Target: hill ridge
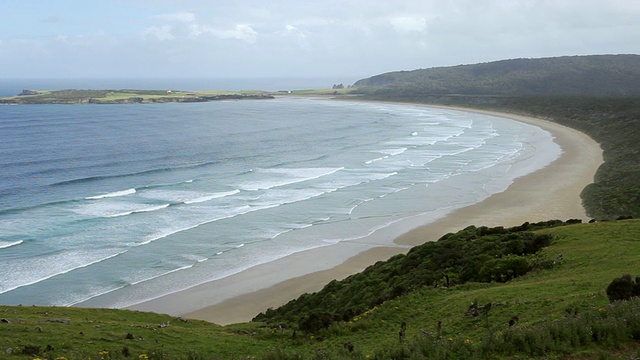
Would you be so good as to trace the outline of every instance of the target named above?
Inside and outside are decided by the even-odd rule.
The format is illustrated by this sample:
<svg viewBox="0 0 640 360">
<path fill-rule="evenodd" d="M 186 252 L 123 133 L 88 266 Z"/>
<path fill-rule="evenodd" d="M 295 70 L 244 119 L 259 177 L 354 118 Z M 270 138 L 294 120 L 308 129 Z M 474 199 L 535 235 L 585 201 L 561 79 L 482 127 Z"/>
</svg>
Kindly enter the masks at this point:
<svg viewBox="0 0 640 360">
<path fill-rule="evenodd" d="M 402 93 L 423 94 L 503 95 L 625 95 L 640 94 L 640 54 L 623 54 L 607 55 L 583 55 L 539 58 L 520 58 L 472 64 L 389 72 L 358 80 L 354 85 L 359 93 L 380 95 L 385 93 L 396 94 Z"/>
</svg>

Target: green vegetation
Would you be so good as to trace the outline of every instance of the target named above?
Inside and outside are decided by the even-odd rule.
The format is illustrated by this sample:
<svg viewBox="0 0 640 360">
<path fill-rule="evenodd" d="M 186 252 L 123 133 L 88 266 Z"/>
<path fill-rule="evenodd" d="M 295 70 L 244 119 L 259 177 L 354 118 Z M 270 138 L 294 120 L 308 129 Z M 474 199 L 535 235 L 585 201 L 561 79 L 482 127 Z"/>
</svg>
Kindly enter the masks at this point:
<svg viewBox="0 0 640 360">
<path fill-rule="evenodd" d="M 0 307 L 0 315 L 4 321 L 0 323 L 0 358 L 20 358 L 20 355 L 30 355 L 44 358 L 91 359 L 125 358 L 127 353 L 133 358 L 161 358 L 166 355 L 185 357 L 192 355 L 207 353 L 226 358 L 255 354 L 264 351 L 269 345 L 259 340 L 254 341 L 250 332 L 244 332 L 241 327 L 223 329 L 222 327 L 207 322 L 170 317 L 166 315 L 120 310 L 41 307 Z"/>
<path fill-rule="evenodd" d="M 536 356 L 560 358 L 568 354 L 576 354 L 574 358 L 596 357 L 604 359 L 627 358 L 638 354 L 634 346 L 640 332 L 640 300 L 610 303 L 605 291 L 610 282 L 633 269 L 640 255 L 640 219 L 586 224 L 577 224 L 534 230 L 536 236 L 553 236 L 551 245 L 542 249 L 535 257 L 556 263 L 554 267 L 535 270 L 507 282 L 453 284 L 449 287 L 417 286 L 403 295 L 383 302 L 359 315 L 306 335 L 292 327 L 257 322 L 221 327 L 210 323 L 155 314 L 121 310 L 0 306 L 0 347 L 0 358 L 14 359 L 38 357 L 52 359 L 125 359 L 127 353 L 134 359 L 243 359 L 255 357 L 265 359 L 432 359 L 517 358 Z M 451 238 L 469 235 L 470 228 L 444 238 Z"/>
<path fill-rule="evenodd" d="M 514 59 L 478 64 L 392 72 L 357 81 L 354 85 L 359 88 L 356 92 L 369 95 L 383 96 L 391 92 L 406 97 L 425 94 L 430 95 L 462 94 L 467 95 L 585 95 L 619 95 L 640 94 L 640 55 L 594 55 L 533 59 Z"/>
<path fill-rule="evenodd" d="M 274 97 L 267 92 L 257 91 L 246 91 L 236 92 L 214 91 L 199 92 L 183 91 L 161 90 L 82 90 L 69 89 L 67 90 L 41 91 L 24 91 L 33 95 L 20 95 L 12 97 L 0 98 L 0 104 L 114 104 L 143 103 L 184 102 L 202 102 L 219 100 L 270 99 Z"/>
<path fill-rule="evenodd" d="M 635 282 L 631 279 L 631 275 L 626 274 L 621 277 L 614 279 L 609 285 L 606 290 L 607 295 L 609 299 L 612 303 L 616 301 L 625 300 L 630 300 L 631 298 L 640 296 L 640 277 L 637 277 Z"/>
<path fill-rule="evenodd" d="M 474 282 L 505 282 L 523 275 L 535 268 L 539 269 L 551 266 L 551 262 L 538 257 L 536 253 L 551 243 L 551 236 L 547 234 L 536 234 L 525 230 L 561 225 L 560 221 L 525 225 L 508 229 L 500 227 L 493 228 L 469 226 L 455 234 L 446 235 L 437 242 L 429 242 L 411 249 L 406 255 L 400 254 L 386 261 L 376 263 L 360 273 L 353 275 L 342 281 L 332 281 L 319 292 L 312 295 L 304 295 L 275 310 L 269 310 L 257 316 L 254 320 L 296 327 L 305 332 L 314 333 L 339 321 L 347 321 L 383 303 L 425 287 L 451 286 Z"/>
</svg>

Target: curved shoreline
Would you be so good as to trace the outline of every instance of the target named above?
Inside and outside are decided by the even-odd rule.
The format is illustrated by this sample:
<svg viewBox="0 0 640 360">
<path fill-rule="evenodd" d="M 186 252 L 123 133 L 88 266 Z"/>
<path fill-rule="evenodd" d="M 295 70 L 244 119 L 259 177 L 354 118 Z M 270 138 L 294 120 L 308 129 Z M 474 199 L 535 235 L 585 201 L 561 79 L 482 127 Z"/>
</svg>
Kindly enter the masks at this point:
<svg viewBox="0 0 640 360">
<path fill-rule="evenodd" d="M 516 179 L 506 191 L 493 195 L 481 202 L 455 211 L 432 223 L 427 223 L 418 216 L 383 230 L 375 236 L 376 242 L 346 242 L 294 254 L 279 260 L 252 268 L 226 278 L 204 284 L 130 307 L 134 309 L 166 313 L 210 321 L 221 325 L 248 321 L 260 312 L 272 307 L 280 306 L 306 292 L 316 292 L 333 279 L 341 279 L 360 271 L 379 260 L 385 260 L 396 254 L 406 252 L 409 247 L 437 239 L 448 232 L 459 230 L 469 225 L 504 226 L 519 225 L 526 221 L 532 222 L 553 219 L 565 220 L 572 218 L 587 219 L 580 197 L 581 190 L 592 182 L 597 169 L 602 163 L 602 151 L 599 145 L 585 134 L 552 122 L 517 115 L 455 107 L 441 107 L 448 109 L 487 114 L 531 124 L 550 132 L 562 149 L 560 157 L 546 167 Z"/>
</svg>

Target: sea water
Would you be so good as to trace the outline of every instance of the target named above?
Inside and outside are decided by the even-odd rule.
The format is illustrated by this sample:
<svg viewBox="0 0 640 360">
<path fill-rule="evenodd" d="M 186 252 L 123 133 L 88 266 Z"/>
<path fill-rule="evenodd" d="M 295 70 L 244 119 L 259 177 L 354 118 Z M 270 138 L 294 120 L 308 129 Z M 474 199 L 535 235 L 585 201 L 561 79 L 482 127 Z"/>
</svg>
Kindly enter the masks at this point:
<svg viewBox="0 0 640 360">
<path fill-rule="evenodd" d="M 505 190 L 514 179 L 549 164 L 562 152 L 549 133 L 537 127 L 489 115 L 407 105 L 311 99 L 280 98 L 273 100 L 224 101 L 206 103 L 113 105 L 0 105 L 0 304 L 72 305 L 98 298 L 104 306 L 124 307 L 229 275 L 296 252 L 364 237 L 400 219 L 431 212 L 435 218 Z M 110 301 L 109 295 L 117 291 L 120 295 Z"/>
</svg>

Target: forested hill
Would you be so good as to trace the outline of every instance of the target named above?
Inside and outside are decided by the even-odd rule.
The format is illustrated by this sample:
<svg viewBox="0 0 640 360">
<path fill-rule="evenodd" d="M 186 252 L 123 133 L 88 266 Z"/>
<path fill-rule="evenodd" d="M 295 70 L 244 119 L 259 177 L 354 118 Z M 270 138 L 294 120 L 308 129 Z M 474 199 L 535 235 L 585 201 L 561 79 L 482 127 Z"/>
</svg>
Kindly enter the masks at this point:
<svg viewBox="0 0 640 360">
<path fill-rule="evenodd" d="M 392 94 L 399 96 L 406 93 L 414 96 L 418 94 L 440 95 L 447 94 L 476 95 L 623 95 L 640 94 L 640 55 L 592 55 L 588 56 L 573 56 L 533 59 L 513 59 L 477 64 L 391 72 L 360 80 L 353 85 L 357 87 L 356 92 L 374 95 Z"/>
</svg>

